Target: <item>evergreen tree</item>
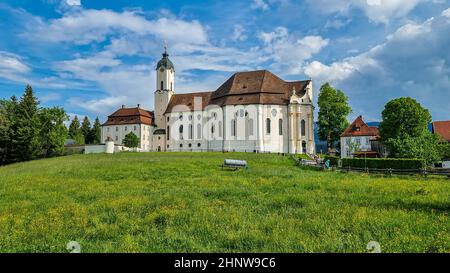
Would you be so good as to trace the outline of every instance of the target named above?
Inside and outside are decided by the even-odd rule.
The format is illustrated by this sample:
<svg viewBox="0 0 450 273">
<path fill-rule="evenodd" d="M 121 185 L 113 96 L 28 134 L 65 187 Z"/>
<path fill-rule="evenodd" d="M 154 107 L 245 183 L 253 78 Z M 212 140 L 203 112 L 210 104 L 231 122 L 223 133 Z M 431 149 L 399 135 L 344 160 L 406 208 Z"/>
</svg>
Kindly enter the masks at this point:
<svg viewBox="0 0 450 273">
<path fill-rule="evenodd" d="M 334 142 L 339 140 L 342 133 L 348 125 L 347 116 L 352 110 L 348 103 L 348 99 L 343 92 L 344 91 L 334 89 L 328 82 L 321 87 L 318 99 L 319 113 L 318 117 L 319 133 L 320 140 L 327 140 L 328 151 L 332 148 Z"/>
<path fill-rule="evenodd" d="M 6 163 L 10 141 L 10 127 L 11 129 L 10 113 L 11 101 L 1 100 L 0 103 L 0 165 L 2 165 Z"/>
<path fill-rule="evenodd" d="M 40 133 L 42 148 L 44 156 L 47 157 L 58 155 L 62 155 L 64 151 L 64 143 L 68 136 L 67 128 L 65 127 L 64 122 L 68 120 L 68 117 L 63 108 L 53 107 L 55 108 L 45 108 L 41 110 L 40 117 L 41 128 Z"/>
<path fill-rule="evenodd" d="M 91 124 L 89 118 L 86 116 L 85 116 L 82 123 L 81 128 L 81 132 L 84 137 L 84 143 L 87 144 L 91 144 L 90 134 L 91 128 Z"/>
<path fill-rule="evenodd" d="M 80 124 L 79 120 L 77 116 L 75 116 L 70 125 L 69 128 L 68 134 L 71 139 L 75 140 L 77 144 L 85 144 L 85 141 L 83 133 L 82 133 Z"/>
<path fill-rule="evenodd" d="M 22 96 L 17 108 L 17 115 L 14 122 L 16 126 L 16 130 L 15 143 L 13 143 L 17 152 L 18 160 L 23 161 L 30 160 L 36 158 L 40 152 L 39 133 L 39 129 L 40 127 L 38 114 L 39 108 L 38 109 L 39 102 L 34 96 L 32 86 L 27 85 L 24 95 Z"/>
<path fill-rule="evenodd" d="M 101 142 L 101 125 L 98 117 L 97 117 L 89 133 L 89 139 L 91 144 L 100 144 Z"/>
</svg>

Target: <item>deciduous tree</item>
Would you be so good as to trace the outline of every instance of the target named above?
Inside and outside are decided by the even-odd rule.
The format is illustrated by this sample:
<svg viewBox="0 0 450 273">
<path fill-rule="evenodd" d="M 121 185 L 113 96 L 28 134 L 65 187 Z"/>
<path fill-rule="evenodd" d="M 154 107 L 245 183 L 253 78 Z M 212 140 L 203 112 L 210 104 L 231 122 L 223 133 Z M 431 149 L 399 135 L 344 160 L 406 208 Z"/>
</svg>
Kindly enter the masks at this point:
<svg viewBox="0 0 450 273">
<path fill-rule="evenodd" d="M 138 137 L 132 132 L 129 132 L 125 137 L 122 142 L 122 144 L 129 148 L 137 148 L 139 145 L 140 141 Z"/>
<path fill-rule="evenodd" d="M 348 125 L 347 116 L 351 113 L 352 109 L 348 104 L 348 98 L 341 90 L 337 90 L 327 83 L 320 88 L 319 98 L 318 96 L 319 115 L 318 118 L 319 134 L 320 140 L 327 140 L 328 151 L 333 147 L 333 143 L 339 140 L 342 133 Z"/>
</svg>

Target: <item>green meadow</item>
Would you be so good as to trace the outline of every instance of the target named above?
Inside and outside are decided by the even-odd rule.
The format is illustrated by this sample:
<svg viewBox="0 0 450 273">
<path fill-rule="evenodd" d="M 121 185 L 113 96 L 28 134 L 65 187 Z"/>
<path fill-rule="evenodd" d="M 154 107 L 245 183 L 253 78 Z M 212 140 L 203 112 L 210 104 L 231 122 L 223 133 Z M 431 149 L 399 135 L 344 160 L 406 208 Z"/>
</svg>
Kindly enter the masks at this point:
<svg viewBox="0 0 450 273">
<path fill-rule="evenodd" d="M 450 180 L 446 178 L 389 177 L 310 170 L 295 166 L 292 159 L 278 155 L 227 153 L 122 153 L 113 155 L 77 155 L 29 162 L 0 167 L 0 252 L 68 252 L 65 245 L 72 240 L 80 243 L 82 252 L 327 252 L 368 252 L 367 244 L 372 241 L 379 242 L 382 252 L 450 252 Z M 247 170 L 222 170 L 221 165 L 225 158 L 244 159 L 250 164 Z"/>
</svg>

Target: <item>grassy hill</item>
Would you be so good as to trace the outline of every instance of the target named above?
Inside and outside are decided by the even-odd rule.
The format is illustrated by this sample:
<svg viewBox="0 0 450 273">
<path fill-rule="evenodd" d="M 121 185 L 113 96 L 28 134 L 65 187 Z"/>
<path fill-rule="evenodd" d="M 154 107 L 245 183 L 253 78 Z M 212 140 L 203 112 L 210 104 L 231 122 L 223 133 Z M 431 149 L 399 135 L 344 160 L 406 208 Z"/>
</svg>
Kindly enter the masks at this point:
<svg viewBox="0 0 450 273">
<path fill-rule="evenodd" d="M 307 170 L 294 166 L 290 158 L 275 155 L 203 153 L 153 153 L 145 154 L 124 153 L 113 155 L 81 155 L 22 163 L 0 168 L 0 252 L 67 252 L 66 245 L 69 241 L 79 241 L 83 252 L 364 252 L 369 241 L 379 241 L 382 252 L 450 252 L 450 182 L 445 179 L 425 179 L 412 177 L 386 178 L 355 174 L 345 174 Z M 249 170 L 232 171 L 222 170 L 220 166 L 224 158 L 247 159 L 250 166 Z"/>
</svg>

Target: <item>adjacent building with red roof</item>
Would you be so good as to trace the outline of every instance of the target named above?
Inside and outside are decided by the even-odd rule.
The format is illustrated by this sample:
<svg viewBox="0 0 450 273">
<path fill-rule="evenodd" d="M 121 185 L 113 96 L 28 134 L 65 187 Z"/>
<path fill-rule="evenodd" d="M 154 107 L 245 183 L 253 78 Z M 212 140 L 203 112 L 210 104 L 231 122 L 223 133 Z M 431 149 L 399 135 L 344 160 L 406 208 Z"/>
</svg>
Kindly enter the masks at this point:
<svg viewBox="0 0 450 273">
<path fill-rule="evenodd" d="M 438 135 L 441 136 L 442 139 L 448 142 L 450 142 L 450 121 L 437 121 L 432 123 L 432 127 L 433 133 Z"/>
<path fill-rule="evenodd" d="M 383 151 L 380 140 L 380 133 L 378 127 L 368 126 L 363 120 L 362 116 L 358 116 L 344 131 L 341 136 L 341 158 L 352 157 L 378 157 L 382 155 Z"/>
<path fill-rule="evenodd" d="M 106 122 L 102 126 L 101 134 L 103 142 L 107 139 L 112 139 L 116 145 L 121 145 L 123 140 L 128 133 L 133 132 L 140 140 L 141 150 L 148 150 L 151 148 L 153 131 L 155 126 L 154 121 L 154 113 L 143 109 L 139 106 L 132 108 L 126 108 L 124 104 L 122 107 L 109 116 Z"/>
</svg>

